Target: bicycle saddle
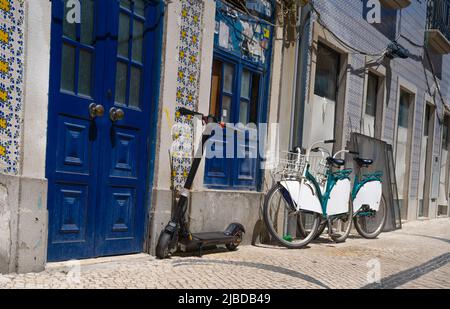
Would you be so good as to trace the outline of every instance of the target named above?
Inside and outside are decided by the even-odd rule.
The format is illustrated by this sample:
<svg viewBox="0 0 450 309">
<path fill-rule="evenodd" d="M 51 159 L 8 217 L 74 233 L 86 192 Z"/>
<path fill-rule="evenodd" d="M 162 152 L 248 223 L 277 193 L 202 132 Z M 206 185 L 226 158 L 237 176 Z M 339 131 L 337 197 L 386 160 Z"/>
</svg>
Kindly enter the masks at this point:
<svg viewBox="0 0 450 309">
<path fill-rule="evenodd" d="M 360 166 L 369 166 L 373 164 L 373 160 L 370 159 L 356 158 L 354 159 L 356 163 Z"/>
<path fill-rule="evenodd" d="M 345 160 L 333 158 L 334 157 L 328 157 L 327 160 L 328 163 L 333 165 L 340 166 L 344 166 L 345 164 Z"/>
</svg>

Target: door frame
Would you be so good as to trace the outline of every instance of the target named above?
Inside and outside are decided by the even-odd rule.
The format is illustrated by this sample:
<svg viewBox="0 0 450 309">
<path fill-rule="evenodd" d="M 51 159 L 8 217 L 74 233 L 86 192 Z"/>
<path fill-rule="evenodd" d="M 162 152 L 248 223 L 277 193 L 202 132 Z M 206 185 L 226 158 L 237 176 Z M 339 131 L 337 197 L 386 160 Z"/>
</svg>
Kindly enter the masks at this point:
<svg viewBox="0 0 450 309">
<path fill-rule="evenodd" d="M 368 61 L 366 56 L 366 68 L 364 76 L 363 96 L 362 100 L 361 111 L 361 119 L 360 130 L 364 123 L 363 117 L 365 116 L 367 95 L 368 89 L 368 83 L 369 73 L 370 73 L 376 76 L 378 80 L 378 84 L 375 115 L 374 130 L 373 134 L 375 139 L 382 139 L 384 132 L 385 116 L 386 92 L 386 68 L 382 65 L 376 66 L 378 67 L 373 67 L 373 61 Z"/>
<path fill-rule="evenodd" d="M 150 108 L 151 117 L 148 135 L 147 150 L 149 152 L 147 170 L 147 181 L 146 190 L 144 198 L 145 213 L 143 237 L 143 252 L 148 252 L 150 249 L 150 233 L 152 198 L 154 180 L 155 164 L 156 156 L 158 124 L 160 119 L 159 107 L 161 96 L 161 83 L 163 60 L 164 34 L 166 31 L 166 22 L 165 18 L 166 12 L 166 6 L 163 0 L 156 0 L 158 3 L 158 23 L 155 30 L 155 42 L 154 46 L 157 47 L 153 54 L 152 62 L 154 66 L 151 72 L 151 80 L 154 81 L 154 86 L 152 100 Z"/>
<path fill-rule="evenodd" d="M 397 152 L 398 128 L 398 119 L 400 103 L 400 97 L 401 91 L 408 92 L 412 97 L 411 103 L 409 103 L 412 108 L 409 109 L 407 151 L 408 151 L 405 162 L 406 166 L 406 177 L 404 185 L 404 188 L 402 188 L 404 204 L 401 206 L 405 208 L 404 218 L 403 216 L 402 220 L 407 220 L 410 213 L 409 209 L 410 203 L 411 166 L 414 138 L 415 126 L 415 117 L 416 105 L 418 101 L 417 96 L 417 87 L 411 83 L 399 76 L 397 85 L 396 108 L 394 122 L 395 120 L 394 133 L 394 139 L 393 137 L 394 145 L 394 160 L 396 160 Z"/>
<path fill-rule="evenodd" d="M 337 76 L 337 83 L 335 109 L 333 128 L 333 138 L 337 140 L 333 147 L 333 153 L 335 149 L 337 150 L 342 149 L 346 138 L 345 129 L 348 119 L 346 119 L 347 100 L 347 96 L 350 84 L 348 80 L 350 77 L 348 66 L 351 61 L 352 56 L 333 36 L 329 34 L 328 30 L 318 23 L 314 21 L 312 28 L 312 43 L 310 67 L 309 88 L 307 91 L 306 99 L 304 104 L 312 104 L 314 96 L 317 56 L 318 45 L 321 44 L 333 50 L 340 55 Z M 302 109 L 303 115 L 300 116 L 302 120 L 302 130 L 301 143 L 304 147 L 308 147 L 310 145 L 303 145 L 305 139 L 303 135 L 305 131 L 304 127 L 305 123 L 304 119 L 306 115 L 305 107 Z"/>
<path fill-rule="evenodd" d="M 431 196 L 432 174 L 433 157 L 434 149 L 435 134 L 436 122 L 436 108 L 433 102 L 433 100 L 429 95 L 425 95 L 423 112 L 422 135 L 425 128 L 426 118 L 426 110 L 427 106 L 430 106 L 432 115 L 430 116 L 431 120 L 428 125 L 428 137 L 426 153 L 425 171 L 423 189 L 423 210 L 424 214 L 423 218 L 429 218 L 433 216 L 430 214 L 431 208 L 430 209 Z M 417 216 L 419 219 L 419 209 L 420 205 L 418 203 Z M 422 150 L 422 144 L 420 149 Z M 421 190 L 421 188 L 418 189 Z"/>
<path fill-rule="evenodd" d="M 146 147 L 148 154 L 148 161 L 144 163 L 146 167 L 145 176 L 146 182 L 143 203 L 144 211 L 143 230 L 140 242 L 142 245 L 141 253 L 148 251 L 150 242 L 149 235 L 151 218 L 150 218 L 152 203 L 152 191 L 154 180 L 155 162 L 157 143 L 156 135 L 158 128 L 160 95 L 161 77 L 162 68 L 163 38 L 166 27 L 165 16 L 166 10 L 164 1 L 160 0 L 153 0 L 157 2 L 156 7 L 156 17 L 157 23 L 154 27 L 154 42 L 153 47 L 156 49 L 152 52 L 150 79 L 147 83 L 153 85 L 151 100 L 149 108 L 149 118 L 150 124 L 147 132 Z M 47 128 L 55 128 L 54 124 L 56 120 L 54 116 L 56 105 L 56 101 L 53 94 L 56 88 L 60 86 L 56 84 L 52 75 L 55 70 L 61 70 L 61 68 L 55 68 L 55 64 L 52 58 L 61 57 L 61 50 L 55 46 L 58 32 L 54 30 L 54 24 L 63 21 L 59 19 L 55 20 L 53 10 L 53 5 L 50 4 L 51 9 L 50 18 L 50 28 L 49 71 L 48 70 L 49 81 L 47 118 Z M 46 136 L 45 172 L 47 180 L 49 173 L 53 173 L 54 165 L 48 163 L 48 160 L 52 160 L 50 150 L 51 131 L 47 129 Z M 49 223 L 52 218 L 48 218 Z M 47 226 L 49 230 L 50 222 Z"/>
<path fill-rule="evenodd" d="M 449 195 L 450 189 L 450 169 L 449 171 L 448 167 L 445 174 L 445 189 L 447 202 L 447 214 L 442 215 L 438 215 L 439 213 L 439 203 L 437 203 L 436 216 L 437 217 L 446 217 L 450 216 L 450 193 Z M 440 130 L 440 154 L 439 152 L 440 161 L 439 166 L 441 166 L 442 154 L 443 149 L 442 148 L 443 144 L 442 144 L 444 128 L 444 122 L 446 117 L 450 117 L 450 113 L 446 111 L 444 111 L 441 125 Z M 450 165 L 450 151 L 448 151 L 447 162 L 447 167 Z M 439 187 L 440 185 L 441 180 L 440 174 L 441 176 L 441 171 L 439 168 Z M 439 201 L 439 196 L 437 200 Z"/>
</svg>

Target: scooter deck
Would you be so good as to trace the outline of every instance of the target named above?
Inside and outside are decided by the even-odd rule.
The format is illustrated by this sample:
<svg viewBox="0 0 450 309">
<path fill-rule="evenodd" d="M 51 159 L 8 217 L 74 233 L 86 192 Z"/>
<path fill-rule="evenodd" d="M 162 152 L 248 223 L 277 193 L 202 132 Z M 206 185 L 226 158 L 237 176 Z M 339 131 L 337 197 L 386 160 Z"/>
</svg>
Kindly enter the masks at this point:
<svg viewBox="0 0 450 309">
<path fill-rule="evenodd" d="M 194 250 L 198 250 L 198 255 L 202 257 L 202 249 L 209 246 L 225 245 L 231 243 L 235 241 L 235 237 L 233 236 L 224 234 L 224 232 L 221 231 L 217 232 L 210 232 L 192 233 L 192 240 L 183 239 L 179 241 L 186 246 L 186 251 Z"/>
<path fill-rule="evenodd" d="M 226 243 L 231 242 L 234 240 L 234 236 L 225 234 L 221 231 L 217 232 L 209 232 L 193 233 L 192 236 L 194 240 L 199 241 L 203 243 Z"/>
</svg>

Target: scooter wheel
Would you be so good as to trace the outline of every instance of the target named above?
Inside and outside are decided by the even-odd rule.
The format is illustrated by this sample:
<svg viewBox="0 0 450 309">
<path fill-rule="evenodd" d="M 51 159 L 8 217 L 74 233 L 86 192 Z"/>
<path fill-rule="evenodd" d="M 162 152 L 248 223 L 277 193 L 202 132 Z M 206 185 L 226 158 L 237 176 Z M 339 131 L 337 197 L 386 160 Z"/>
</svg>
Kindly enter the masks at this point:
<svg viewBox="0 0 450 309">
<path fill-rule="evenodd" d="M 230 251 L 234 251 L 238 247 L 242 240 L 243 235 L 241 231 L 240 231 L 236 233 L 235 237 L 235 241 L 230 243 L 228 243 L 226 244 L 226 248 Z"/>
<path fill-rule="evenodd" d="M 156 257 L 160 259 L 164 259 L 168 257 L 169 255 L 169 245 L 171 241 L 172 235 L 166 232 L 164 232 L 160 234 L 160 235 L 156 249 Z"/>
</svg>

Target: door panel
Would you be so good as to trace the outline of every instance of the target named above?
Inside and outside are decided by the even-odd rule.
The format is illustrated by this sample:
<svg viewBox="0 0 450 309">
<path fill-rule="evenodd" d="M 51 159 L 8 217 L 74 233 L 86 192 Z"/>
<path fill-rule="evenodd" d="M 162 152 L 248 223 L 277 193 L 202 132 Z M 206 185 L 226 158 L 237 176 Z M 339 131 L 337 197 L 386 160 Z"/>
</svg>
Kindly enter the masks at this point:
<svg viewBox="0 0 450 309">
<path fill-rule="evenodd" d="M 52 1 L 52 34 L 50 80 L 48 142 L 46 172 L 49 183 L 48 207 L 49 213 L 49 240 L 48 257 L 50 261 L 92 256 L 94 245 L 94 234 L 95 208 L 90 207 L 96 203 L 96 190 L 98 183 L 96 176 L 98 167 L 99 135 L 101 119 L 90 119 L 89 108 L 90 103 L 101 101 L 104 51 L 102 42 L 87 38 L 104 35 L 104 16 L 99 15 L 101 2 L 83 1 L 82 13 L 85 17 L 85 23 L 92 25 L 92 32 L 87 31 L 85 25 L 69 24 L 65 17 L 65 1 Z M 90 23 L 86 19 L 90 14 L 84 14 L 89 6 L 85 2 L 95 6 L 94 12 L 90 17 Z"/>
<path fill-rule="evenodd" d="M 57 162 L 57 171 L 63 173 L 67 172 L 88 175 L 90 171 L 91 161 L 91 149 L 90 136 L 89 132 L 91 127 L 90 122 L 84 119 L 78 119 L 64 116 L 60 116 L 58 120 L 58 128 L 57 130 L 58 134 L 57 149 L 62 150 L 57 153 L 56 164 Z"/>
<path fill-rule="evenodd" d="M 105 217 L 105 221 L 96 229 L 96 255 L 103 255 L 138 252 L 142 250 L 142 243 L 144 231 L 144 219 L 146 214 L 144 205 L 146 185 L 149 140 L 148 139 L 150 103 L 150 87 L 144 87 L 144 80 L 150 80 L 153 55 L 152 43 L 155 37 L 154 32 L 150 31 L 158 21 L 154 6 L 144 5 L 144 1 L 137 1 L 131 2 L 122 0 L 120 5 L 112 7 L 112 16 L 118 17 L 109 19 L 108 24 L 112 36 L 119 39 L 107 41 L 107 62 L 114 65 L 106 67 L 105 85 L 107 94 L 108 112 L 112 108 L 123 110 L 124 118 L 116 121 L 108 119 L 106 126 L 109 137 L 102 139 L 103 154 L 102 158 L 103 164 L 100 168 L 100 178 L 105 190 L 100 193 L 99 215 Z"/>
<path fill-rule="evenodd" d="M 258 168 L 257 164 L 258 152 L 258 132 L 255 126 L 258 123 L 257 116 L 259 108 L 261 83 L 261 75 L 243 68 L 240 80 L 241 86 L 239 112 L 239 122 L 243 124 L 248 125 L 245 132 L 236 132 L 236 151 L 237 157 L 234 161 L 234 170 L 233 185 L 236 187 L 241 187 L 253 190 L 257 190 Z"/>
<path fill-rule="evenodd" d="M 87 240 L 87 224 L 86 220 L 87 216 L 88 193 L 87 186 L 63 184 L 58 184 L 55 186 L 58 204 L 62 206 L 56 209 L 55 216 L 56 221 L 55 225 L 59 228 L 54 230 L 57 233 L 54 233 L 52 238 L 54 242 L 63 243 L 68 241 L 73 242 L 82 242 Z"/>
<path fill-rule="evenodd" d="M 110 199 L 109 203 L 111 207 L 107 223 L 107 230 L 104 232 L 107 239 L 130 237 L 134 237 L 134 222 L 133 218 L 135 217 L 135 190 L 129 188 L 111 187 L 110 190 Z"/>
<path fill-rule="evenodd" d="M 227 145 L 230 141 L 234 142 L 233 138 L 227 137 L 227 134 L 234 134 L 231 130 L 224 129 L 221 136 L 214 136 L 207 142 L 205 150 L 206 152 L 205 172 L 204 183 L 212 188 L 216 187 L 221 188 L 226 187 L 231 185 L 230 174 L 233 162 L 233 158 L 227 158 L 227 153 L 233 145 Z M 220 60 L 214 60 L 217 72 L 214 74 L 220 74 L 220 82 L 218 96 L 219 107 L 217 105 L 216 115 L 222 122 L 229 123 L 234 123 L 235 103 L 235 86 L 236 82 L 235 71 L 238 67 L 233 64 L 224 62 Z M 208 151 L 208 145 L 212 144 L 211 149 L 217 157 L 212 158 Z"/>
<path fill-rule="evenodd" d="M 130 177 L 137 178 L 137 163 L 139 158 L 138 156 L 137 145 L 140 137 L 136 134 L 137 132 L 121 130 L 120 129 L 118 133 L 116 129 L 116 131 L 112 132 L 112 149 L 111 155 L 112 157 L 110 173 L 111 177 Z"/>
</svg>

